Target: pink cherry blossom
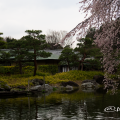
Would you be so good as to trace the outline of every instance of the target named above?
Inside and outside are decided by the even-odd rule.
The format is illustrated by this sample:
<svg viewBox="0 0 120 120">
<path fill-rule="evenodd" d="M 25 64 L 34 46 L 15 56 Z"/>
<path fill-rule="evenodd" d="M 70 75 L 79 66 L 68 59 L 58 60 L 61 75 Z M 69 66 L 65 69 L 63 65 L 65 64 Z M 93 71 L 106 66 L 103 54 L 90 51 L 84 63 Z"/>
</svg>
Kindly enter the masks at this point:
<svg viewBox="0 0 120 120">
<path fill-rule="evenodd" d="M 103 61 L 100 62 L 103 63 L 104 67 L 104 71 L 106 72 L 104 76 L 105 76 L 105 88 L 106 88 L 112 85 L 108 82 L 111 80 L 108 75 L 109 74 L 113 74 L 114 68 L 120 63 L 119 61 L 120 59 L 116 59 L 116 58 L 118 55 L 119 49 L 120 46 L 116 48 L 117 49 L 113 51 L 113 45 L 119 45 L 120 43 L 120 39 L 118 35 L 120 32 L 120 20 L 118 19 L 116 19 L 120 17 L 120 0 L 82 0 L 78 3 L 80 3 L 80 11 L 82 11 L 87 14 L 84 21 L 80 23 L 74 28 L 62 39 L 61 43 L 65 43 L 63 42 L 68 39 L 71 36 L 75 36 L 73 35 L 77 34 L 77 39 L 78 37 L 80 38 L 86 35 L 88 29 L 92 27 L 94 27 L 99 30 L 102 25 L 102 29 L 101 32 L 97 31 L 95 35 L 95 44 L 102 49 L 101 50 L 102 54 L 103 52 L 104 58 L 103 56 Z M 112 90 L 114 94 L 116 90 L 116 82 L 113 86 L 112 84 L 113 89 Z"/>
</svg>

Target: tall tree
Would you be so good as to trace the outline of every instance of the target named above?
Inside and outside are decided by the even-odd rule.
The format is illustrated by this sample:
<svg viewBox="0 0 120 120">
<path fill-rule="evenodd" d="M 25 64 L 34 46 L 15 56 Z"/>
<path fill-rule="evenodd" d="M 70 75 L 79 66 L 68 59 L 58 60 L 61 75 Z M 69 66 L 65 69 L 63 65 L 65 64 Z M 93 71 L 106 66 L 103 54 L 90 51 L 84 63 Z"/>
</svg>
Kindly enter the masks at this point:
<svg viewBox="0 0 120 120">
<path fill-rule="evenodd" d="M 12 38 L 8 36 L 9 37 L 5 37 L 4 40 L 5 41 L 8 43 L 16 40 L 17 39 Z"/>
<path fill-rule="evenodd" d="M 101 64 L 98 62 L 101 62 L 102 69 L 103 71 L 103 64 L 102 63 L 103 59 L 103 55 L 101 51 L 100 53 L 100 49 L 96 44 L 96 50 L 93 49 L 93 53 L 96 52 L 97 54 L 96 55 L 94 54 L 95 61 L 99 63 L 97 64 Z M 89 28 L 87 31 L 86 38 L 89 38 L 93 40 L 94 42 L 95 38 L 95 35 L 96 31 L 102 32 L 101 31 L 101 29 L 97 30 L 94 28 Z M 88 61 L 88 60 L 87 59 L 87 61 Z M 90 61 L 91 61 L 91 60 L 90 59 Z"/>
<path fill-rule="evenodd" d="M 23 59 L 25 61 L 29 59 L 29 55 L 28 57 L 29 53 L 28 51 L 30 50 L 26 48 L 27 43 L 25 43 L 27 42 L 21 39 L 19 40 L 15 40 L 11 42 L 8 43 L 8 48 L 12 49 L 10 51 L 10 55 L 11 57 L 15 57 L 14 60 L 16 62 L 16 66 L 17 64 L 19 66 L 19 70 L 20 74 L 24 73 L 22 71 L 23 64 L 22 63 Z"/>
<path fill-rule="evenodd" d="M 3 40 L 3 37 L 0 37 L 0 40 Z M 0 32 L 0 35 L 2 35 L 4 34 Z"/>
<path fill-rule="evenodd" d="M 52 55 L 50 54 L 52 53 L 46 52 L 43 50 L 48 47 L 48 45 L 45 40 L 45 35 L 41 34 L 43 32 L 40 30 L 26 30 L 25 32 L 29 35 L 24 36 L 22 39 L 26 41 L 27 41 L 27 45 L 26 48 L 31 49 L 33 49 L 34 53 L 31 53 L 33 57 L 34 61 L 34 77 L 36 75 L 37 67 L 37 58 L 38 56 L 46 58 Z"/>
<path fill-rule="evenodd" d="M 93 40 L 89 38 L 83 38 L 77 41 L 81 42 L 77 44 L 79 47 L 76 47 L 74 50 L 74 51 L 79 53 L 77 53 L 80 57 L 81 55 L 81 59 L 78 60 L 79 64 L 78 69 L 79 71 L 80 67 L 81 65 L 81 70 L 83 70 L 83 63 L 85 63 L 85 59 L 88 57 L 97 57 L 95 56 L 99 53 L 100 55 L 100 49 L 98 48 L 94 45 L 91 44 L 93 44 Z"/>
<path fill-rule="evenodd" d="M 0 60 L 2 63 L 2 65 L 5 65 L 9 63 L 10 61 L 10 53 L 9 52 L 7 53 L 4 51 L 0 50 Z"/>
<path fill-rule="evenodd" d="M 60 64 L 67 64 L 70 71 L 72 68 L 72 66 L 75 66 L 76 62 L 74 59 L 75 57 L 78 61 L 79 57 L 74 53 L 73 49 L 67 46 L 68 47 L 65 47 L 61 53 L 61 55 L 59 57 L 60 61 L 61 60 Z"/>
<path fill-rule="evenodd" d="M 6 43 L 7 42 L 3 41 L 3 37 L 0 36 L 0 49 L 5 49 L 6 47 Z M 3 35 L 3 33 L 0 33 L 0 35 Z"/>
</svg>

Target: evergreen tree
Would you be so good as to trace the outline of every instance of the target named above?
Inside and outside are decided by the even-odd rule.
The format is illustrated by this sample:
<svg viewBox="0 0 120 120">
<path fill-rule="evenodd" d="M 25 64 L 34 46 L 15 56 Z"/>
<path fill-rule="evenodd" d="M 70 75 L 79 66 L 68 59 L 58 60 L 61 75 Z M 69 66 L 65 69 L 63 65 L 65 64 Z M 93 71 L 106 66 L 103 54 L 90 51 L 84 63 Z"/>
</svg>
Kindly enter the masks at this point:
<svg viewBox="0 0 120 120">
<path fill-rule="evenodd" d="M 73 58 L 76 58 L 78 60 L 79 59 L 77 55 L 74 53 L 73 49 L 69 47 L 65 47 L 61 53 L 60 57 L 58 58 L 61 60 L 60 64 L 67 64 L 69 68 L 70 71 L 71 69 L 71 67 L 76 65 L 75 59 Z"/>
<path fill-rule="evenodd" d="M 77 44 L 79 47 L 77 47 L 73 50 L 78 53 L 76 54 L 82 57 L 81 58 L 80 60 L 79 58 L 79 62 L 78 71 L 80 68 L 81 65 L 81 70 L 83 70 L 83 63 L 87 63 L 85 62 L 85 58 L 90 57 L 99 58 L 100 57 L 101 59 L 102 54 L 101 56 L 100 49 L 95 45 L 93 45 L 93 40 L 90 38 L 86 38 L 88 37 L 84 38 L 83 38 L 77 41 L 82 42 Z M 100 56 L 99 57 L 97 56 L 99 53 Z"/>
<path fill-rule="evenodd" d="M 2 65 L 4 65 L 10 62 L 10 53 L 9 52 L 7 53 L 4 51 L 0 51 L 0 60 L 2 63 Z"/>
<path fill-rule="evenodd" d="M 6 43 L 7 42 L 3 41 L 3 37 L 0 36 L 0 49 L 5 49 L 6 47 Z M 0 33 L 0 35 L 3 35 L 3 33 Z"/>
<path fill-rule="evenodd" d="M 26 48 L 31 49 L 33 49 L 33 53 L 31 53 L 32 58 L 33 56 L 34 62 L 34 77 L 36 75 L 37 67 L 37 58 L 38 56 L 46 58 L 52 55 L 50 54 L 52 53 L 46 52 L 43 50 L 48 47 L 48 43 L 47 45 L 45 38 L 45 35 L 41 34 L 43 32 L 40 30 L 26 30 L 25 32 L 29 35 L 24 36 L 22 39 L 26 41 L 27 41 L 27 43 Z"/>
<path fill-rule="evenodd" d="M 8 43 L 8 48 L 10 48 L 10 55 L 11 57 L 15 57 L 14 60 L 15 63 L 16 61 L 16 67 L 18 65 L 19 66 L 19 70 L 20 74 L 24 73 L 22 71 L 23 64 L 22 63 L 23 59 L 25 61 L 29 59 L 29 49 L 26 48 L 26 43 L 27 45 L 26 41 L 25 41 L 21 39 L 19 40 L 15 40 L 11 42 Z"/>
</svg>

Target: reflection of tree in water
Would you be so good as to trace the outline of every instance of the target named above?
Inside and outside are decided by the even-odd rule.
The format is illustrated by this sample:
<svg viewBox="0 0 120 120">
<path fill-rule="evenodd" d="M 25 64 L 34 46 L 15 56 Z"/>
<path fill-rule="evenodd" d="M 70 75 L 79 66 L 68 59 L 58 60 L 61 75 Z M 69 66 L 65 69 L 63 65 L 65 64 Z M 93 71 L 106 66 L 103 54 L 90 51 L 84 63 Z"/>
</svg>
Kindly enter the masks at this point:
<svg viewBox="0 0 120 120">
<path fill-rule="evenodd" d="M 79 105 L 75 104 L 76 103 L 70 100 L 72 99 L 68 100 L 64 100 L 63 102 L 62 109 L 62 114 L 64 115 L 68 115 L 68 116 L 72 114 L 75 115 L 77 115 L 78 106 Z"/>
<path fill-rule="evenodd" d="M 39 100 L 37 97 L 33 97 L 17 98 L 13 98 L 6 100 L 8 99 L 3 99 L 3 107 L 4 112 L 3 112 L 0 107 L 0 119 L 2 115 L 5 118 L 9 120 L 14 119 L 12 120 L 21 119 L 34 119 L 41 118 L 43 119 L 54 118 L 52 117 L 56 118 L 62 116 L 66 116 L 64 117 L 69 118 L 73 116 L 77 116 L 79 112 L 80 107 L 77 101 L 74 101 L 70 99 L 67 100 L 62 98 L 63 99 L 59 98 L 59 99 L 53 97 L 49 98 L 49 96 L 46 100 L 45 93 Z"/>
<path fill-rule="evenodd" d="M 111 106 L 120 107 L 119 101 L 120 101 L 119 95 L 114 96 L 112 97 L 109 95 L 105 95 L 98 97 L 97 96 L 95 97 L 92 96 L 88 98 L 82 98 L 82 93 L 81 95 L 77 93 L 78 94 L 57 94 L 53 93 L 48 96 L 45 95 L 47 94 L 42 94 L 42 96 L 36 97 L 24 97 L 14 98 L 0 99 L 0 120 L 4 119 L 9 120 L 20 120 L 27 119 L 37 119 L 39 118 L 49 120 L 54 118 L 55 119 L 59 119 L 61 116 L 61 119 L 65 119 L 66 120 L 68 118 L 72 119 L 72 117 L 76 117 L 76 119 L 84 120 L 89 118 L 91 117 L 92 119 L 96 118 L 100 118 L 100 116 L 104 118 L 107 120 L 110 116 L 115 118 L 119 118 L 120 114 L 119 110 L 118 112 L 116 112 L 108 113 L 104 112 L 104 108 L 105 108 L 111 105 Z M 79 99 L 75 99 L 78 98 L 75 96 L 79 95 L 80 96 Z"/>
<path fill-rule="evenodd" d="M 79 117 L 82 118 L 87 118 L 87 113 L 88 115 L 87 111 L 87 107 L 85 103 L 85 101 L 80 100 L 82 101 L 73 101 L 70 99 L 68 100 L 64 100 L 63 103 L 64 103 L 62 107 L 62 114 L 65 116 L 72 117 L 73 116 L 77 116 L 79 119 Z"/>
</svg>

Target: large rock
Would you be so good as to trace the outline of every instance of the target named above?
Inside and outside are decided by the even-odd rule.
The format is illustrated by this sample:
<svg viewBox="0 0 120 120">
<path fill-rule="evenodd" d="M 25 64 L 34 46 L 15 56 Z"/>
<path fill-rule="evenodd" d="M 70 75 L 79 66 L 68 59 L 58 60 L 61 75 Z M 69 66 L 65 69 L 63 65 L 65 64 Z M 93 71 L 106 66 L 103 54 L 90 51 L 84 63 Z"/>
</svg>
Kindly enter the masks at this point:
<svg viewBox="0 0 120 120">
<path fill-rule="evenodd" d="M 43 85 L 41 86 L 42 90 L 45 90 L 46 92 L 53 91 L 53 87 L 48 84 L 45 84 L 45 86 Z"/>
<path fill-rule="evenodd" d="M 67 85 L 66 88 L 66 92 L 70 92 L 73 91 L 73 86 Z"/>
<path fill-rule="evenodd" d="M 103 84 L 103 80 L 105 79 L 104 76 L 100 75 L 95 75 L 93 78 L 97 83 L 102 84 Z"/>
<path fill-rule="evenodd" d="M 79 87 L 80 86 L 76 83 L 72 81 L 67 81 L 69 82 L 62 82 L 61 85 L 62 86 L 66 87 L 68 85 L 75 87 Z"/>
<path fill-rule="evenodd" d="M 83 79 L 82 84 L 85 83 L 92 82 L 90 83 L 96 84 L 96 81 L 94 80 L 84 80 Z"/>
<path fill-rule="evenodd" d="M 71 90 L 73 90 L 73 87 L 69 85 L 68 86 L 67 84 L 66 89 Z"/>
<path fill-rule="evenodd" d="M 1 81 L 0 81 L 0 91 L 10 91 L 11 89 L 12 88 L 5 83 L 7 82 Z"/>
<path fill-rule="evenodd" d="M 82 83 L 81 86 L 87 88 L 91 88 L 96 86 L 91 82 L 85 82 L 87 83 Z"/>
<path fill-rule="evenodd" d="M 37 86 L 32 87 L 31 86 L 30 91 L 42 91 L 41 85 L 37 85 Z"/>
<path fill-rule="evenodd" d="M 36 86 L 37 85 L 43 85 L 44 83 L 45 82 L 41 79 L 38 79 L 36 78 L 30 81 L 31 82 Z"/>
<path fill-rule="evenodd" d="M 50 92 L 53 91 L 53 87 L 48 84 L 45 84 L 45 87 L 43 84 L 42 86 L 40 85 L 35 86 L 30 88 L 30 91 L 41 91 L 42 93 L 42 91 L 46 92 Z"/>
<path fill-rule="evenodd" d="M 98 87 L 99 84 L 94 80 L 84 80 L 83 82 L 82 80 L 81 87 L 82 87 L 86 89 L 93 88 L 93 89 Z"/>
</svg>

